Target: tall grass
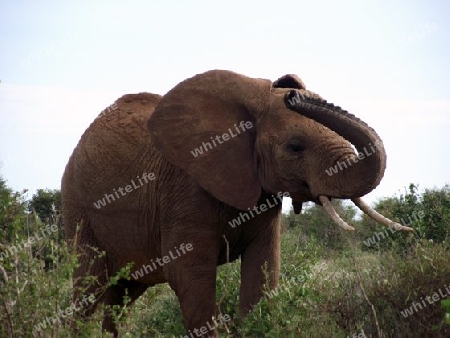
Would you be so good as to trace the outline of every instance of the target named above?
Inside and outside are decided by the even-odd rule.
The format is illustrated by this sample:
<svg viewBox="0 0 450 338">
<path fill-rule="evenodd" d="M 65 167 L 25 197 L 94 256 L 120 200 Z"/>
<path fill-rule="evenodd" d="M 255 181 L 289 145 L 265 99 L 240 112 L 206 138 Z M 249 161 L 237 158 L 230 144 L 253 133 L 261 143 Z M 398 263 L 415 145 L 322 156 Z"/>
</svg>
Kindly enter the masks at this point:
<svg viewBox="0 0 450 338">
<path fill-rule="evenodd" d="M 370 337 L 450 337 L 450 326 L 445 320 L 449 297 L 445 297 L 405 316 L 401 312 L 450 284 L 450 249 L 448 241 L 435 242 L 421 238 L 408 243 L 402 250 L 383 248 L 366 251 L 357 236 L 346 233 L 333 233 L 327 238 L 342 241 L 336 245 L 329 245 L 317 238 L 317 233 L 305 230 L 305 223 L 299 226 L 291 216 L 286 216 L 282 240 L 282 263 L 280 283 L 276 290 L 264 289 L 266 295 L 243 321 L 238 320 L 240 273 L 240 261 L 218 267 L 216 307 L 217 314 L 228 315 L 233 319 L 217 328 L 221 337 Z M 16 195 L 13 202 L 2 206 L 0 218 L 0 252 L 10 252 L 0 260 L 0 337 L 96 337 L 107 336 L 101 329 L 101 311 L 97 311 L 93 317 L 81 322 L 75 315 L 53 321 L 59 310 L 67 309 L 72 303 L 72 272 L 78 263 L 74 248 L 65 243 L 59 216 L 41 222 L 35 214 L 25 214 L 20 196 Z M 179 337 L 185 334 L 179 303 L 174 293 L 166 283 L 151 288 L 130 308 L 127 303 L 124 309 L 115 309 L 120 335 L 133 337 Z M 45 229 L 47 224 L 56 224 L 57 230 L 32 243 L 17 250 L 9 250 L 14 246 L 19 247 L 26 240 Z M 129 270 L 125 269 L 110 282 L 129 276 Z M 37 325 L 44 322 L 48 324 L 38 330 Z"/>
</svg>

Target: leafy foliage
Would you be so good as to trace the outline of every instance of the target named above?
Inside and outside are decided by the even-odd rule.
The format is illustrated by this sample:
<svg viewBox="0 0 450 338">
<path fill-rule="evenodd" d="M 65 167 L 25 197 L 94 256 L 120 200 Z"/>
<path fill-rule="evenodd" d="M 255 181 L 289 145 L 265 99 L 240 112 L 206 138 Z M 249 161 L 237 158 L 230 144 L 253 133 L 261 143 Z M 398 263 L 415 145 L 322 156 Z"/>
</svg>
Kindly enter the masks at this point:
<svg viewBox="0 0 450 338">
<path fill-rule="evenodd" d="M 334 249 L 343 249 L 347 244 L 347 236 L 349 233 L 336 226 L 323 209 L 323 208 L 314 204 L 308 204 L 301 214 L 295 215 L 292 209 L 288 215 L 284 217 L 284 222 L 288 228 L 297 227 L 297 226 L 302 228 L 300 241 L 305 244 L 309 243 L 311 241 L 317 242 L 327 248 Z M 347 221 L 351 223 L 354 219 L 356 214 L 356 209 L 350 205 L 338 199 L 333 199 L 332 202 L 333 206 L 339 215 Z"/>
<path fill-rule="evenodd" d="M 239 320 L 240 261 L 218 267 L 216 308 L 217 314 L 228 315 L 233 319 L 217 328 L 221 337 L 285 337 L 428 336 L 450 336 L 450 303 L 447 297 L 416 311 L 410 307 L 448 285 L 450 250 L 448 239 L 450 220 L 450 188 L 428 189 L 420 193 L 416 185 L 410 185 L 404 194 L 380 200 L 374 208 L 398 222 L 403 222 L 417 230 L 415 235 L 393 232 L 377 239 L 376 234 L 386 230 L 365 217 L 359 217 L 353 207 L 339 200 L 332 201 L 338 213 L 357 230 L 353 232 L 346 232 L 337 227 L 318 206 L 307 206 L 301 215 L 288 214 L 283 216 L 282 261 L 279 286 L 274 290 L 264 287 L 265 296 L 245 319 Z M 53 318 L 58 310 L 68 308 L 72 301 L 72 272 L 78 263 L 73 248 L 61 240 L 59 191 L 39 190 L 27 203 L 21 193 L 13 192 L 0 177 L 0 336 L 41 337 L 77 336 L 81 337 L 102 336 L 100 310 L 85 322 L 74 316 L 52 322 L 40 331 L 34 329 L 47 318 Z M 177 298 L 168 284 L 153 286 L 130 308 L 128 297 L 125 308 L 109 308 L 119 326 L 120 335 L 137 337 L 165 337 L 185 335 L 180 307 Z M 28 239 L 54 223 L 58 225 L 55 232 L 44 232 L 45 236 L 30 245 Z M 118 283 L 120 278 L 129 278 L 129 266 L 111 278 L 110 285 Z M 87 277 L 85 283 L 96 283 L 95 278 Z M 366 245 L 368 238 L 376 239 L 374 244 Z M 402 315 L 407 308 L 412 312 L 407 316 Z"/>
<path fill-rule="evenodd" d="M 61 192 L 58 190 L 42 189 L 38 189 L 36 193 L 32 196 L 31 200 L 28 205 L 29 212 L 35 211 L 39 217 L 41 221 L 46 222 L 51 222 L 51 219 L 55 213 L 58 214 L 61 212 Z"/>
<path fill-rule="evenodd" d="M 442 308 L 446 310 L 445 319 L 445 323 L 449 325 L 450 325 L 450 299 L 445 299 L 447 300 L 443 300 L 441 303 Z"/>
<path fill-rule="evenodd" d="M 8 188 L 4 179 L 0 176 L 0 244 L 7 242 L 11 242 L 15 233 L 19 232 L 24 230 L 22 226 L 21 218 L 24 214 L 25 207 L 25 203 L 21 193 L 15 192 Z"/>
<path fill-rule="evenodd" d="M 410 247 L 418 240 L 423 239 L 431 241 L 435 243 L 443 243 L 449 238 L 450 232 L 450 186 L 446 185 L 440 189 L 426 189 L 421 195 L 418 191 L 418 185 L 410 184 L 408 190 L 399 196 L 382 199 L 375 205 L 375 209 L 387 217 L 404 225 L 409 226 L 416 230 L 414 234 L 403 232 L 388 233 L 382 240 L 377 240 L 376 245 L 366 246 L 365 249 L 394 249 L 400 252 L 407 252 Z M 375 229 L 371 234 L 366 232 L 366 239 L 376 234 L 387 230 L 366 216 L 364 216 L 361 222 L 362 227 L 366 229 Z"/>
</svg>

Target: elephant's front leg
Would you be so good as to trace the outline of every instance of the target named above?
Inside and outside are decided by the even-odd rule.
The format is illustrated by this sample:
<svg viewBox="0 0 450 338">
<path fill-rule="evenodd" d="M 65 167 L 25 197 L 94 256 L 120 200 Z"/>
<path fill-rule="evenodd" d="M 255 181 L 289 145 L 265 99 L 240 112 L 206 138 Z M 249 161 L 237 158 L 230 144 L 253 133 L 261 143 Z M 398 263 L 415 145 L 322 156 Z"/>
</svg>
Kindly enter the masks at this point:
<svg viewBox="0 0 450 338">
<path fill-rule="evenodd" d="M 269 275 L 269 285 L 270 289 L 276 288 L 278 284 L 280 265 L 280 211 L 276 210 L 269 210 L 263 219 L 254 223 L 251 228 L 255 227 L 259 228 L 259 232 L 242 254 L 241 261 L 241 276 L 240 299 L 240 318 L 244 317 L 259 301 L 263 295 L 263 286 L 266 281 L 266 277 L 263 270 L 265 266 Z"/>
<path fill-rule="evenodd" d="M 187 333 L 196 337 L 205 336 L 203 337 L 215 336 L 214 326 L 212 319 L 215 309 L 215 296 L 216 274 L 219 245 L 217 240 L 217 236 L 214 231 L 203 229 L 198 229 L 201 221 L 197 220 L 195 225 L 189 226 L 184 220 L 183 225 L 183 231 L 171 236 L 169 241 L 163 245 L 163 252 L 170 255 L 170 250 L 174 253 L 177 251 L 181 253 L 180 247 L 184 244 L 184 248 L 191 249 L 165 266 L 164 271 L 167 281 L 176 294 L 179 300 Z M 193 229 L 192 233 L 189 229 Z"/>
</svg>

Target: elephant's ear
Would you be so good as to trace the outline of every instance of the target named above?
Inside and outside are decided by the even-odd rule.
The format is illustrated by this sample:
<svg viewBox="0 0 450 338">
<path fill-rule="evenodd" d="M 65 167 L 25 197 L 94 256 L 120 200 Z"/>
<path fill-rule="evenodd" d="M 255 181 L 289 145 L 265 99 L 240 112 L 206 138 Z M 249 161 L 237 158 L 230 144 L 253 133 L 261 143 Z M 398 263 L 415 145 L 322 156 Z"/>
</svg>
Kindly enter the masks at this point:
<svg viewBox="0 0 450 338">
<path fill-rule="evenodd" d="M 257 179 L 256 153 L 254 151 L 256 132 L 255 118 L 243 102 L 245 96 L 252 96 L 249 79 L 241 75 L 225 71 L 211 71 L 196 76 L 181 83 L 166 94 L 159 103 L 148 122 L 148 126 L 153 140 L 160 151 L 169 162 L 183 169 L 202 187 L 216 198 L 227 204 L 242 210 L 253 207 L 257 202 L 261 193 L 261 186 Z"/>
<path fill-rule="evenodd" d="M 305 90 L 307 88 L 306 87 L 303 82 L 297 75 L 293 74 L 288 74 L 283 76 L 274 82 L 273 85 L 274 88 L 286 88 L 301 89 Z"/>
</svg>

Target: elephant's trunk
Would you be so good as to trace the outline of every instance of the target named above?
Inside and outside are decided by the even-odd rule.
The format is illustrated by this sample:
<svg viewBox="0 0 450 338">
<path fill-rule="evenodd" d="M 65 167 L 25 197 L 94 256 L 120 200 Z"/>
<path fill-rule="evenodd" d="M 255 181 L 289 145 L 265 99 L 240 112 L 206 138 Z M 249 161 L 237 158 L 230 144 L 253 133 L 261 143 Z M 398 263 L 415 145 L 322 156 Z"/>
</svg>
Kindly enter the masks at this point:
<svg viewBox="0 0 450 338">
<path fill-rule="evenodd" d="M 351 198 L 363 196 L 373 190 L 379 183 L 383 177 L 386 165 L 386 155 L 382 141 L 375 131 L 364 122 L 341 108 L 320 99 L 304 90 L 290 90 L 285 97 L 285 103 L 288 108 L 316 121 L 336 132 L 354 145 L 358 152 L 359 157 L 341 159 L 327 168 L 323 168 L 323 172 L 317 173 L 321 183 L 317 190 L 318 194 L 339 198 Z M 333 176 L 331 180 L 329 176 Z"/>
</svg>

